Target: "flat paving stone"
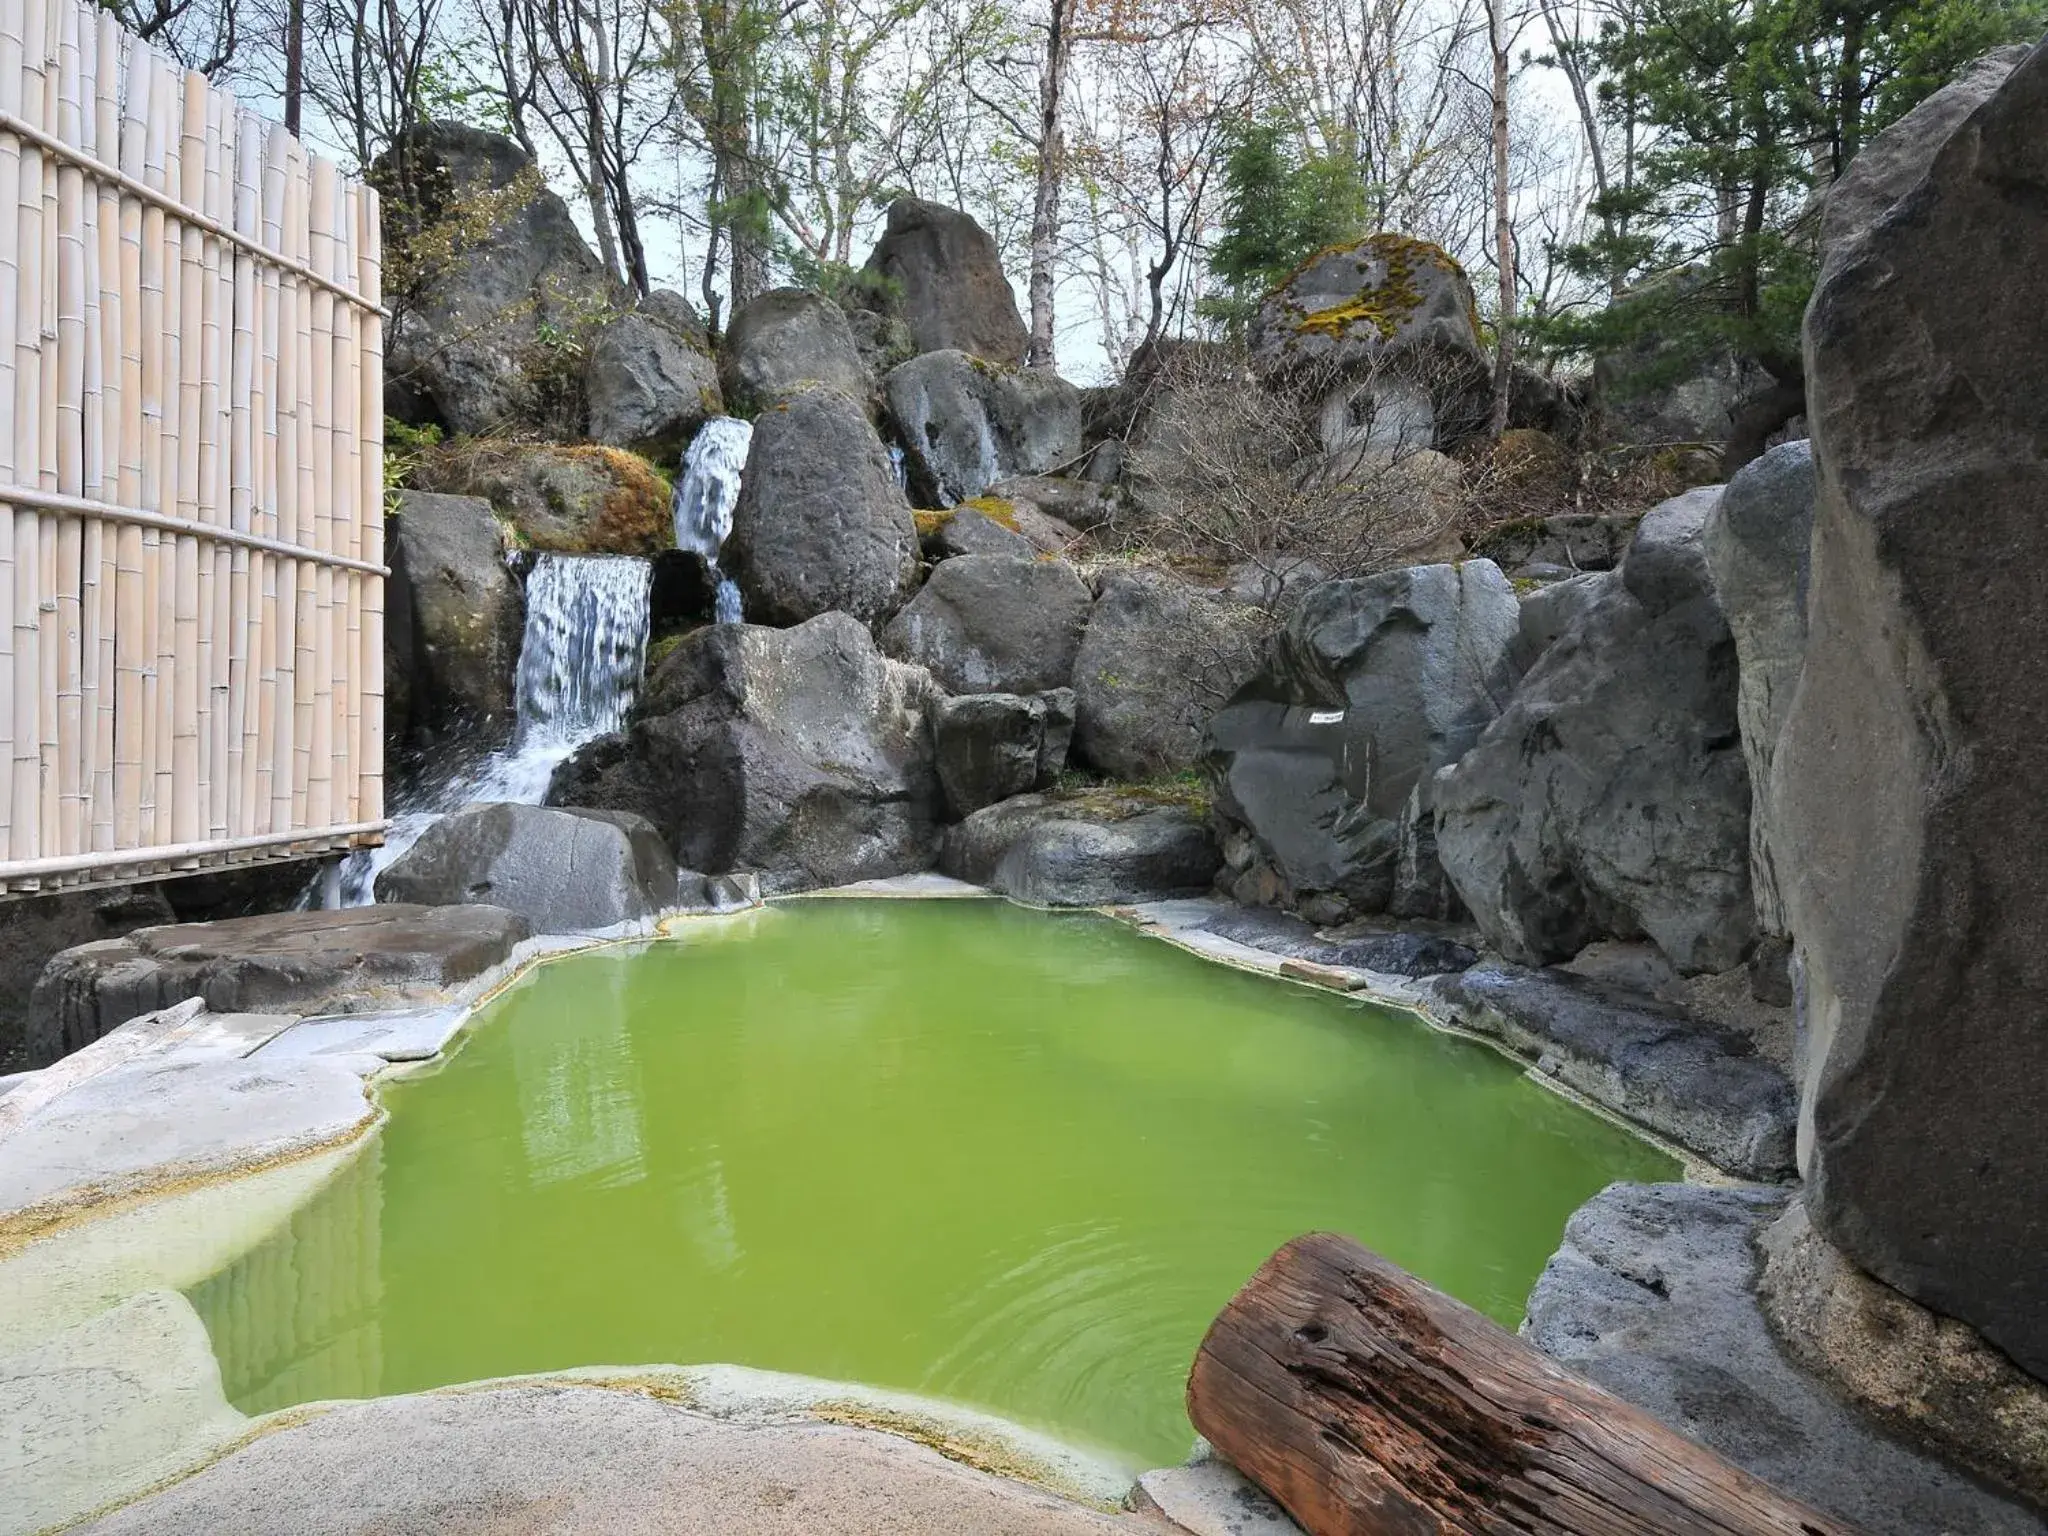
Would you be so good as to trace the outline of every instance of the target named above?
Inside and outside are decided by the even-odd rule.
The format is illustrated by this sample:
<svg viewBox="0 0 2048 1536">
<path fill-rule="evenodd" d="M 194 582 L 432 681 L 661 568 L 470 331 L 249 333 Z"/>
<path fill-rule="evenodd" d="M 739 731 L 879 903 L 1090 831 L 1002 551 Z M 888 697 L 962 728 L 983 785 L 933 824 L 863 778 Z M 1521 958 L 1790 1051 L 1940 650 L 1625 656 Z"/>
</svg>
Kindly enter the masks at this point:
<svg viewBox="0 0 2048 1536">
<path fill-rule="evenodd" d="M 461 1027 L 469 1012 L 463 1005 L 352 1015 L 333 1015 L 302 1019 L 270 1040 L 256 1053 L 263 1061 L 368 1055 L 390 1062 L 424 1061 L 438 1056 Z"/>
<path fill-rule="evenodd" d="M 1783 1354 L 1753 1293 L 1759 1266 L 1754 1237 L 1782 1211 L 1787 1192 L 1774 1188 L 1615 1184 L 1580 1208 L 1531 1295 L 1523 1334 L 1544 1352 L 1775 1486 L 1876 1536 L 2039 1536 L 2041 1519 L 1920 1452 L 1886 1437 Z"/>
<path fill-rule="evenodd" d="M 886 1531 L 895 1536 L 1114 1536 L 1156 1526 L 1082 1506 L 1026 1484 L 957 1464 L 910 1440 L 865 1429 L 820 1423 L 735 1423 L 633 1391 L 564 1385 L 519 1386 L 380 1399 L 338 1407 L 301 1424 L 274 1430 L 188 1479 L 78 1529 L 99 1536 L 416 1536 L 458 1531 L 471 1536 L 856 1536 Z"/>
<path fill-rule="evenodd" d="M 0 1218 L 39 1206 L 80 1204 L 194 1177 L 249 1167 L 285 1154 L 343 1139 L 374 1113 L 358 1072 L 331 1060 L 184 1060 L 144 1057 L 96 1075 L 43 1106 L 0 1140 Z"/>
<path fill-rule="evenodd" d="M 1274 1500 L 1229 1464 L 1207 1455 L 1182 1466 L 1146 1472 L 1138 1481 L 1142 1499 L 1190 1536 L 1301 1536 L 1300 1528 Z"/>
</svg>

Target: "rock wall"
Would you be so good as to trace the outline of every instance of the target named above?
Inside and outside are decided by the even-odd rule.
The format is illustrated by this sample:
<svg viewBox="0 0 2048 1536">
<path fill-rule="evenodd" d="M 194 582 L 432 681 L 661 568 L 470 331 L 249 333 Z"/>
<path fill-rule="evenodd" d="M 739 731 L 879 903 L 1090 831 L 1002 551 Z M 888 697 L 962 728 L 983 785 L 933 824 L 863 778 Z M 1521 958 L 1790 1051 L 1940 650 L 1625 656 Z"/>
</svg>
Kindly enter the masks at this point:
<svg viewBox="0 0 2048 1536">
<path fill-rule="evenodd" d="M 2048 286 L 2048 47 L 2028 53 L 1992 91 L 2002 62 L 1980 68 L 1887 130 L 1845 176 L 1828 215 L 1823 271 L 1804 328 L 1810 415 L 1818 474 L 1806 663 L 1773 764 L 1781 882 L 1804 969 L 1801 1155 L 1814 1225 L 1858 1264 L 1908 1294 L 1975 1326 L 2031 1373 L 2048 1373 L 2048 1123 L 2040 1099 L 2048 1074 L 2048 824 L 2040 815 L 2040 762 L 2048 731 L 2048 604 L 2040 574 L 2048 562 L 2048 354 L 2038 334 Z"/>
</svg>

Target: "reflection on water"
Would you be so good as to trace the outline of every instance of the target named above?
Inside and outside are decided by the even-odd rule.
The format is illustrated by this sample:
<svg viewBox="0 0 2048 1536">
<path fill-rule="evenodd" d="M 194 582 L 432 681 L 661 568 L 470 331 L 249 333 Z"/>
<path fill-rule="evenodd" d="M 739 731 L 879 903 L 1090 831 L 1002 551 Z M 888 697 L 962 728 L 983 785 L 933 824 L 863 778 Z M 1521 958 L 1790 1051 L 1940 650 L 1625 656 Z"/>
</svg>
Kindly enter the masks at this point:
<svg viewBox="0 0 2048 1536">
<path fill-rule="evenodd" d="M 383 1352 L 380 1334 L 382 1147 L 373 1135 L 359 1156 L 348 1159 L 317 1197 L 252 1250 L 188 1294 L 210 1330 L 228 1398 L 245 1412 L 261 1412 L 319 1398 L 375 1396 L 381 1391 Z"/>
<path fill-rule="evenodd" d="M 1670 1177 L 1670 1160 L 1527 1082 L 1512 1064 L 1397 1015 L 1206 964 L 1098 918 L 1031 913 L 997 903 L 824 902 L 765 912 L 743 940 L 608 949 L 543 966 L 497 1001 L 448 1062 L 383 1090 L 391 1112 L 374 1152 L 253 1253 L 195 1292 L 236 1404 L 248 1408 L 585 1365 L 728 1362 L 953 1398 L 1153 1466 L 1185 1455 L 1191 1435 L 1180 1401 L 1188 1363 L 1209 1320 L 1272 1248 L 1305 1229 L 1344 1230 L 1510 1325 L 1573 1208 L 1611 1179 Z"/>
</svg>

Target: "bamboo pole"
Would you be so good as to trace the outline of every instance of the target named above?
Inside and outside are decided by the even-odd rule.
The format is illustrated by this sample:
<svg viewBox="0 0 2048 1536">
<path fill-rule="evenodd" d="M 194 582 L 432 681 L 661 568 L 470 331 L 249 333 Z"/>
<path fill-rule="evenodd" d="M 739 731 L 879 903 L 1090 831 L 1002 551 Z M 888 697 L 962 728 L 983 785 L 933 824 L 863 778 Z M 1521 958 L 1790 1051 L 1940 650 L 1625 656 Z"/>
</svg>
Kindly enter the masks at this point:
<svg viewBox="0 0 2048 1536">
<path fill-rule="evenodd" d="M 335 351 L 332 406 L 334 425 L 334 521 L 336 553 L 359 558 L 362 534 L 358 491 L 362 449 L 358 427 L 359 385 L 357 381 L 359 320 L 351 305 L 334 303 Z M 358 571 L 335 570 L 338 642 L 334 647 L 337 765 L 331 820 L 354 821 L 360 794 L 358 771 L 361 760 L 361 705 L 359 653 L 361 633 L 361 580 Z M 354 277 L 355 195 L 336 172 L 333 270 L 338 282 L 347 283 Z"/>
<path fill-rule="evenodd" d="M 333 418 L 334 298 L 325 288 L 310 291 L 310 356 L 313 543 L 323 553 L 334 549 L 333 491 L 335 479 L 332 427 Z M 305 825 L 318 827 L 332 820 L 333 759 L 334 613 L 333 572 L 323 564 L 313 570 L 314 620 L 312 637 L 314 690 L 310 764 Z M 318 156 L 310 158 L 307 260 L 316 272 L 332 272 L 334 265 L 332 241 L 335 213 L 335 179 L 331 163 Z"/>
<path fill-rule="evenodd" d="M 233 719 L 230 676 L 233 651 L 232 557 L 229 545 L 216 539 L 201 548 L 203 635 L 208 647 L 208 731 L 202 742 L 202 778 L 209 791 L 204 813 L 209 839 L 226 838 L 230 831 L 230 805 L 234 775 L 229 742 L 239 743 L 239 723 Z M 201 410 L 207 428 L 200 455 L 201 503 L 205 523 L 217 526 L 228 523 L 231 496 L 228 404 L 230 399 L 234 268 L 232 253 L 216 236 L 203 236 L 204 261 Z M 229 93 L 209 88 L 203 204 L 207 216 L 218 221 L 232 216 L 230 196 L 236 102 Z"/>
<path fill-rule="evenodd" d="M 149 670 L 154 666 L 154 652 L 148 632 L 149 594 L 144 530 L 135 524 L 123 524 L 116 540 L 116 597 L 115 842 L 121 849 L 140 845 L 145 834 L 144 796 L 154 788 L 147 771 Z M 143 379 L 143 203 L 125 193 L 119 199 L 118 316 L 120 363 L 117 502 L 131 507 L 141 503 L 145 449 Z M 118 138 L 121 170 L 138 179 L 144 172 L 147 149 L 146 107 L 153 63 L 147 46 L 126 39 L 126 88 L 122 97 Z"/>
<path fill-rule="evenodd" d="M 171 842 L 194 843 L 205 834 L 207 794 L 201 746 L 210 728 L 210 653 L 200 616 L 210 604 L 210 582 L 203 580 L 198 539 L 181 535 L 175 539 L 173 564 L 172 719 Z M 203 235 L 189 223 L 174 219 L 166 231 L 177 294 L 175 307 L 167 302 L 166 364 L 174 358 L 175 407 L 168 392 L 165 434 L 167 477 L 174 476 L 176 516 L 203 521 L 202 455 L 207 427 L 202 408 L 202 374 L 205 360 Z M 207 121 L 210 110 L 206 81 L 195 71 L 185 71 L 176 101 L 179 111 L 178 154 L 165 183 L 188 208 L 201 205 L 204 196 Z"/>
<path fill-rule="evenodd" d="M 60 161 L 56 168 L 57 211 L 55 489 L 68 494 L 82 494 L 85 450 L 84 415 L 86 395 L 86 230 L 84 177 L 80 169 Z M 58 851 L 68 853 L 86 852 L 87 795 L 84 690 L 84 525 L 79 517 L 60 517 L 57 522 L 57 663 Z M 57 131 L 74 146 L 83 140 L 79 10 L 68 0 L 56 0 L 60 22 Z"/>
<path fill-rule="evenodd" d="M 266 395 L 264 465 L 259 485 L 267 532 L 283 540 L 296 534 L 291 504 L 296 492 L 296 380 L 291 367 L 295 350 L 285 342 L 287 327 L 296 314 L 290 291 L 279 269 L 267 268 L 264 274 L 263 367 Z M 270 793 L 269 825 L 279 829 L 291 825 L 292 746 L 294 710 L 296 561 L 273 560 L 266 585 L 267 618 L 263 632 L 263 713 Z M 281 127 L 272 127 L 265 150 L 262 201 L 265 244 L 283 251 L 289 190 L 288 139 Z"/>
<path fill-rule="evenodd" d="M 19 485 L 37 483 L 36 455 L 40 442 L 34 412 L 39 400 L 41 153 L 23 145 L 15 158 L 12 177 L 0 184 L 0 196 L 13 204 L 11 324 L 0 342 L 10 350 L 11 409 L 7 436 L 12 450 L 10 482 Z M 10 814 L 10 858 L 33 858 L 42 854 L 39 799 L 38 644 L 39 529 L 36 516 L 17 507 L 12 511 L 12 802 Z M 18 28 L 20 55 L 5 67 L 15 112 L 25 118 L 41 111 L 41 7 L 30 2 L 8 18 Z"/>
<path fill-rule="evenodd" d="M 19 279 L 18 201 L 21 143 L 12 133 L 0 133 L 0 485 L 15 483 L 14 346 Z M 11 690 L 16 690 L 16 519 L 11 509 L 0 505 L 0 676 Z M 19 694 L 0 702 L 0 851 L 11 857 L 24 850 L 24 837 L 13 833 Z M 18 5 L 0 6 L 0 111 L 18 116 L 23 100 L 23 21 Z"/>
<path fill-rule="evenodd" d="M 360 315 L 363 336 L 359 427 L 363 446 L 361 510 L 364 532 L 362 555 L 373 564 L 384 564 L 383 419 L 382 385 L 383 367 L 382 317 L 373 308 Z M 364 757 L 361 766 L 360 819 L 381 820 L 384 814 L 385 736 L 384 615 L 385 579 L 372 573 L 364 578 L 364 620 L 358 664 L 367 682 L 363 713 Z M 381 303 L 381 232 L 378 196 L 373 186 L 362 186 L 357 202 L 359 225 L 357 288 L 372 306 Z"/>
<path fill-rule="evenodd" d="M 40 844 L 47 852 L 62 853 L 62 809 L 59 731 L 61 662 L 63 647 L 58 518 L 48 511 L 37 512 L 38 744 L 37 796 Z M 58 158 L 46 152 L 40 156 L 37 238 L 37 320 L 34 333 L 37 385 L 37 489 L 55 490 L 57 482 L 59 372 L 58 341 Z M 58 127 L 62 0 L 29 0 L 40 16 L 42 34 L 40 102 L 33 124 L 47 133 Z"/>
<path fill-rule="evenodd" d="M 140 505 L 151 510 L 164 510 L 168 499 L 163 480 L 163 428 L 165 413 L 166 218 L 160 205 L 142 204 L 140 322 L 142 424 Z M 143 596 L 142 629 L 143 685 L 141 842 L 156 843 L 170 840 L 159 827 L 159 767 L 168 763 L 170 742 L 162 739 L 165 716 L 158 699 L 165 678 L 162 671 L 164 590 L 161 536 L 156 529 L 144 528 L 142 562 Z M 167 94 L 172 75 L 145 44 L 130 50 L 145 127 L 143 180 L 157 191 L 165 186 L 168 127 Z"/>
<path fill-rule="evenodd" d="M 232 554 L 230 621 L 229 713 L 236 733 L 230 747 L 233 784 L 229 823 L 231 836 L 247 836 L 256 829 L 258 735 L 257 690 L 250 675 L 253 629 L 260 620 L 255 605 L 260 603 L 263 555 L 238 547 Z M 251 532 L 256 478 L 257 403 L 256 398 L 257 333 L 260 287 L 253 256 L 240 246 L 227 255 L 233 303 L 229 404 L 230 429 L 228 524 L 240 532 Z M 253 115 L 236 115 L 233 154 L 232 216 L 235 229 L 246 237 L 259 237 L 259 126 Z"/>
<path fill-rule="evenodd" d="M 87 455 L 88 471 L 95 473 L 94 494 L 111 501 L 118 497 L 120 447 L 119 394 L 121 356 L 119 193 L 102 183 L 96 190 L 95 349 L 88 366 L 97 361 L 98 407 L 87 414 L 87 432 L 97 434 Z M 96 852 L 114 847 L 115 637 L 118 527 L 93 518 L 88 524 L 88 541 L 96 541 L 99 569 L 96 606 L 98 657 L 94 670 L 95 726 L 93 735 L 92 846 Z M 123 36 L 111 15 L 101 11 L 95 25 L 93 150 L 97 158 L 114 159 L 118 154 L 119 126 L 118 87 Z"/>
</svg>

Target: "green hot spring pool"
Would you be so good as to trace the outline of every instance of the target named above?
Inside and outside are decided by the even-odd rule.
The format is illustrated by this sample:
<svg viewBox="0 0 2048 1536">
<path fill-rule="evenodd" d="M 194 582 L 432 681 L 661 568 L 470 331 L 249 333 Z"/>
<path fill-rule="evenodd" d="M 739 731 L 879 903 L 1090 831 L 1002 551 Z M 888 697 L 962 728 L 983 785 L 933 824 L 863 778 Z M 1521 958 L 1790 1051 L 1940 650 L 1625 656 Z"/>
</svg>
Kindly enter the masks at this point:
<svg viewBox="0 0 2048 1536">
<path fill-rule="evenodd" d="M 1274 1247 L 1309 1228 L 1344 1231 L 1512 1327 L 1571 1210 L 1610 1180 L 1673 1177 L 1670 1158 L 1530 1082 L 1507 1060 L 1393 1012 L 1211 964 L 1097 916 L 1036 913 L 995 901 L 831 901 L 787 905 L 684 940 L 598 950 L 538 967 L 484 1011 L 451 1058 L 382 1089 L 390 1118 L 369 1148 L 288 1223 L 190 1294 L 210 1331 L 230 1399 L 246 1411 L 583 1365 L 724 1362 L 906 1390 L 973 1405 L 1144 1466 L 1181 1460 L 1193 1437 L 1180 1401 L 1192 1354 L 1212 1317 Z"/>
</svg>

